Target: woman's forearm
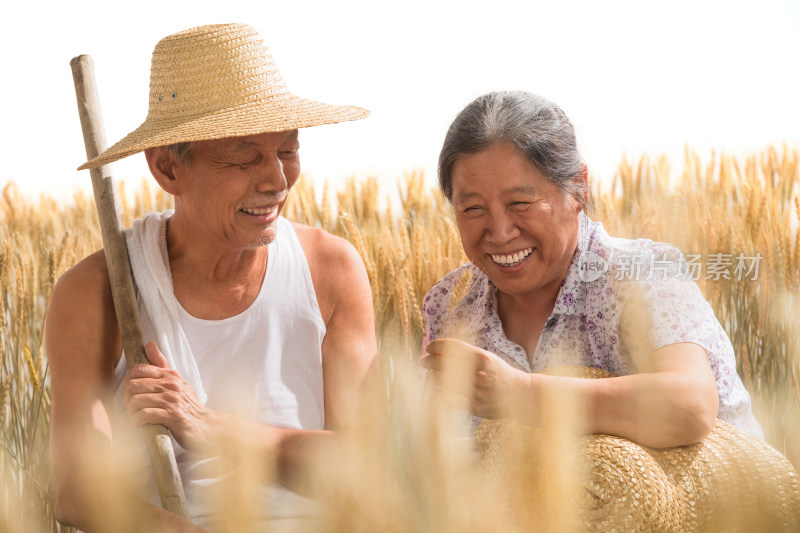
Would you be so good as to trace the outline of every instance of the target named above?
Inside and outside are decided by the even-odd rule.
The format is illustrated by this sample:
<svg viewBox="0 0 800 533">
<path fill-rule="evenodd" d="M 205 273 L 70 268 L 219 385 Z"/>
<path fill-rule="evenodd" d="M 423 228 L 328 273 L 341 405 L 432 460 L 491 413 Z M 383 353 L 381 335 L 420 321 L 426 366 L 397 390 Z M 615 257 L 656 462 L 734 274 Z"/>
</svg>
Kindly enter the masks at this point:
<svg viewBox="0 0 800 533">
<path fill-rule="evenodd" d="M 579 423 L 586 433 L 603 433 L 619 436 L 646 446 L 658 448 L 692 444 L 704 438 L 713 427 L 717 413 L 716 388 L 709 392 L 708 382 L 682 374 L 669 372 L 654 372 L 602 379 L 589 379 L 530 374 L 521 382 L 521 388 L 515 395 L 513 415 L 520 423 L 541 426 L 542 408 L 557 408 L 558 402 L 544 402 L 545 398 L 561 397 L 566 401 L 577 402 L 585 419 Z"/>
</svg>

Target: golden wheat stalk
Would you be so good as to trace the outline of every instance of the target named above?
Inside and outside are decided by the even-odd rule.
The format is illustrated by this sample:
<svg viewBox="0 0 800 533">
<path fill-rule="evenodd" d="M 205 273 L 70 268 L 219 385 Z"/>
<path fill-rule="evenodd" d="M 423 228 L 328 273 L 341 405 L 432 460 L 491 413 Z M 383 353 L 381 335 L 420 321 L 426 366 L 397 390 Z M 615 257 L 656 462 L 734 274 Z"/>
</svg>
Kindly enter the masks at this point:
<svg viewBox="0 0 800 533">
<path fill-rule="evenodd" d="M 472 267 L 467 267 L 461 274 L 453 289 L 447 313 L 442 323 L 436 338 L 441 337 L 441 336 L 446 326 L 453 311 L 458 305 L 469 293 L 473 283 L 477 278 L 474 273 Z"/>
<path fill-rule="evenodd" d="M 305 187 L 299 198 L 291 195 L 284 214 L 350 239 L 364 259 L 372 286 L 382 362 L 395 371 L 386 388 L 387 399 L 377 402 L 369 424 L 338 466 L 339 479 L 326 479 L 326 468 L 319 469 L 319 479 L 332 487 L 329 500 L 343 502 L 322 529 L 333 531 L 368 531 L 392 524 L 393 531 L 493 531 L 497 517 L 491 511 L 498 502 L 492 494 L 475 489 L 466 469 L 458 469 L 434 434 L 422 436 L 416 444 L 407 434 L 418 414 L 419 381 L 399 379 L 397 369 L 418 359 L 418 344 L 407 342 L 424 331 L 418 308 L 420 297 L 442 277 L 466 261 L 448 202 L 423 180 L 422 173 L 410 173 L 398 182 L 399 197 L 381 207 L 377 180 L 350 181 L 331 198 L 318 201 L 312 186 L 301 180 L 296 187 Z M 772 147 L 742 160 L 716 152 L 707 165 L 687 147 L 684 166 L 674 183 L 667 182 L 668 161 L 643 157 L 630 163 L 623 159 L 610 190 L 593 187 L 595 214 L 612 235 L 629 238 L 642 237 L 674 243 L 680 250 L 707 258 L 709 253 L 762 254 L 758 279 L 697 280 L 736 348 L 739 371 L 752 396 L 754 408 L 769 440 L 800 467 L 800 391 L 798 357 L 800 330 L 796 316 L 800 305 L 800 238 L 799 151 Z M 38 204 L 26 202 L 8 185 L 0 202 L 0 348 L 1 356 L 0 462 L 5 466 L 0 517 L 33 517 L 27 530 L 56 530 L 48 495 L 49 473 L 41 457 L 45 456 L 49 389 L 42 353 L 41 326 L 53 281 L 65 269 L 100 246 L 91 198 L 79 195 L 67 202 L 43 198 Z M 171 208 L 169 196 L 149 185 L 131 189 L 126 224 L 146 211 Z M 459 305 L 473 287 L 466 271 L 454 286 L 439 336 L 447 334 Z M 546 510 L 557 520 L 558 509 Z"/>
</svg>

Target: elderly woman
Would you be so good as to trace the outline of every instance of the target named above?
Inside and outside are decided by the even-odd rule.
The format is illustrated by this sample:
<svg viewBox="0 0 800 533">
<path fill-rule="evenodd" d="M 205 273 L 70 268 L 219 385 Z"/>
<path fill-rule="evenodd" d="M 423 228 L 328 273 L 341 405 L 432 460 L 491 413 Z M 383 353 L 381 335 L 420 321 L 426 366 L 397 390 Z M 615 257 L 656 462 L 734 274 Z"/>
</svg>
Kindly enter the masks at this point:
<svg viewBox="0 0 800 533">
<path fill-rule="evenodd" d="M 550 387 L 578 396 L 587 406 L 586 432 L 616 435 L 654 448 L 696 443 L 711 431 L 717 417 L 759 437 L 762 431 L 753 417 L 748 393 L 737 375 L 732 345 L 696 284 L 686 275 L 686 263 L 678 250 L 668 244 L 610 237 L 601 225 L 584 214 L 589 196 L 586 167 L 578 151 L 572 125 L 559 107 L 544 98 L 524 92 L 497 92 L 478 97 L 456 117 L 446 136 L 439 160 L 440 187 L 454 208 L 457 227 L 469 262 L 441 279 L 424 297 L 425 336 L 421 365 L 431 371 L 432 381 L 439 397 L 464 400 L 473 417 L 473 431 L 482 418 L 510 418 L 529 425 L 539 424 L 541 399 Z M 566 364 L 605 368 L 619 377 L 597 380 L 539 374 L 540 370 Z"/>
</svg>

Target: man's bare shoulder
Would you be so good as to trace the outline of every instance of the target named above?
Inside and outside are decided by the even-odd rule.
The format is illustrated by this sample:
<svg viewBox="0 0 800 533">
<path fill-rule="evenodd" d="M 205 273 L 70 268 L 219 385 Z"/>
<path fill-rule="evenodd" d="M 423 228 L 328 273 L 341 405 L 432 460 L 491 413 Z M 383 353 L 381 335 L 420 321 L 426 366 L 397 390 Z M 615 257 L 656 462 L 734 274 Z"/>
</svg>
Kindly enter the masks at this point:
<svg viewBox="0 0 800 533">
<path fill-rule="evenodd" d="M 105 380 L 111 375 L 121 352 L 121 345 L 104 253 L 100 250 L 86 257 L 64 273 L 56 284 L 47 310 L 46 333 L 49 359 L 57 377 L 67 368 L 72 372 L 77 372 L 78 365 L 83 365 L 81 372 L 102 372 Z"/>
<path fill-rule="evenodd" d="M 363 302 L 369 302 L 368 306 L 371 313 L 371 290 L 364 262 L 354 246 L 345 239 L 331 234 L 323 229 L 292 223 L 306 257 L 323 319 L 328 323 L 335 308 L 351 308 L 349 301 L 354 299 Z"/>
<path fill-rule="evenodd" d="M 102 249 L 86 257 L 67 270 L 59 279 L 56 285 L 55 293 L 88 291 L 93 292 L 107 288 L 110 294 L 110 285 L 104 251 Z"/>
<path fill-rule="evenodd" d="M 334 235 L 322 229 L 292 222 L 293 226 L 309 263 L 322 264 L 327 268 L 331 268 L 348 270 L 354 268 L 363 269 L 363 261 L 354 246 L 344 238 Z"/>
<path fill-rule="evenodd" d="M 66 271 L 57 281 L 49 304 L 47 325 L 49 330 L 56 329 L 62 334 L 67 334 L 69 330 L 82 327 L 97 328 L 115 323 L 116 319 L 104 252 L 101 250 L 88 256 Z"/>
</svg>

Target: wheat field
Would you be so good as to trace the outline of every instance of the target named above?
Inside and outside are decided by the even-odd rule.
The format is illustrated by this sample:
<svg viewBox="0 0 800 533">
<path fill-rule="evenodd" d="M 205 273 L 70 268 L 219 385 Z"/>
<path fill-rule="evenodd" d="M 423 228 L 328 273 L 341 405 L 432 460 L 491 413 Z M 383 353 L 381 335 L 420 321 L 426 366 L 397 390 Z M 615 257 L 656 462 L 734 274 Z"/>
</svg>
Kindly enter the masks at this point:
<svg viewBox="0 0 800 533">
<path fill-rule="evenodd" d="M 326 488 L 338 504 L 324 527 L 330 531 L 493 531 L 492 498 L 465 477 L 461 454 L 448 449 L 437 426 L 419 429 L 415 408 L 415 364 L 422 336 L 421 297 L 439 278 L 465 261 L 448 203 L 422 174 L 412 172 L 397 182 L 395 190 L 381 188 L 378 179 L 351 180 L 339 190 L 317 189 L 300 179 L 283 214 L 291 220 L 320 227 L 351 241 L 363 258 L 372 285 L 379 353 L 387 381 L 381 407 L 370 414 L 370 430 L 355 440 L 347 460 L 320 477 L 322 487 L 336 477 L 338 486 Z M 603 222 L 610 235 L 670 242 L 704 266 L 696 280 L 734 344 L 739 372 L 752 397 L 755 412 L 769 443 L 800 468 L 800 151 L 783 145 L 740 158 L 716 153 L 704 159 L 688 150 L 679 172 L 671 174 L 669 160 L 643 157 L 632 165 L 623 159 L 614 178 L 594 187 L 590 217 Z M 0 531 L 62 531 L 53 516 L 49 485 L 48 448 L 49 389 L 47 357 L 42 335 L 47 306 L 54 282 L 66 269 L 101 246 L 93 200 L 80 194 L 67 201 L 41 196 L 37 203 L 21 199 L 12 183 L 4 188 L 0 209 L 0 349 L 2 356 L 0 375 Z M 169 208 L 171 199 L 146 181 L 120 190 L 124 226 L 143 213 Z"/>
</svg>

